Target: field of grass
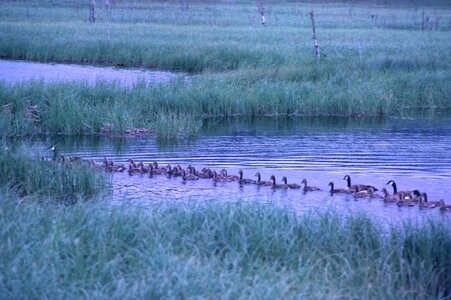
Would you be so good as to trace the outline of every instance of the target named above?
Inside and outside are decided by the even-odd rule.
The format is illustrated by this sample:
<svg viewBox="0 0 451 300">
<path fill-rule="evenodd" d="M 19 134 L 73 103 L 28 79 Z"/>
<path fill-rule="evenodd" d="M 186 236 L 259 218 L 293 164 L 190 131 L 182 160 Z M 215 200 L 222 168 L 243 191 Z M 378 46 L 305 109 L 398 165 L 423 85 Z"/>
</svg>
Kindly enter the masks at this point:
<svg viewBox="0 0 451 300">
<path fill-rule="evenodd" d="M 87 22 L 88 10 L 84 1 L 57 2 L 43 1 L 39 4 L 31 1 L 12 2 L 4 1 L 0 5 L 0 58 L 143 67 L 195 73 L 190 82 L 177 82 L 162 87 L 138 85 L 128 89 L 102 82 L 92 87 L 82 83 L 51 83 L 39 82 L 16 85 L 1 84 L 0 105 L 13 104 L 13 110 L 0 110 L 2 135 L 45 133 L 84 134 L 102 133 L 105 128 L 114 133 L 124 133 L 128 128 L 145 127 L 164 137 L 197 134 L 204 118 L 217 117 L 275 115 L 402 116 L 451 110 L 450 38 L 451 6 L 398 5 L 386 6 L 355 4 L 266 3 L 267 28 L 262 28 L 254 1 L 235 5 L 228 2 L 191 2 L 187 9 L 174 2 L 116 2 L 109 16 L 102 5 L 98 5 L 98 21 L 93 24 Z M 315 60 L 308 12 L 311 8 L 316 12 L 317 33 L 323 56 L 319 63 Z M 22 114 L 27 105 L 37 105 L 40 123 L 32 122 Z"/>
<path fill-rule="evenodd" d="M 49 198 L 52 203 L 72 203 L 80 200 L 84 200 L 104 192 L 107 185 L 107 179 L 99 172 L 95 172 L 85 164 L 73 163 L 59 163 L 52 161 L 51 158 L 38 157 L 40 156 L 32 157 L 23 150 L 10 148 L 2 144 L 0 152 L 0 187 L 6 189 L 20 200 L 26 197 L 33 197 L 37 199 L 47 199 L 43 202 L 49 202 Z"/>
<path fill-rule="evenodd" d="M 344 219 L 332 211 L 312 213 L 297 217 L 283 209 L 260 204 L 212 204 L 196 205 L 178 204 L 155 206 L 145 210 L 131 207 L 112 207 L 107 203 L 80 203 L 73 206 L 56 207 L 51 205 L 19 204 L 2 190 L 0 207 L 0 294 L 7 299 L 78 298 L 199 298 L 261 298 L 356 299 L 436 299 L 450 295 L 451 277 L 451 236 L 448 223 L 432 222 L 418 227 L 411 225 L 393 228 L 385 234 L 383 227 L 363 215 L 354 215 Z"/>
</svg>

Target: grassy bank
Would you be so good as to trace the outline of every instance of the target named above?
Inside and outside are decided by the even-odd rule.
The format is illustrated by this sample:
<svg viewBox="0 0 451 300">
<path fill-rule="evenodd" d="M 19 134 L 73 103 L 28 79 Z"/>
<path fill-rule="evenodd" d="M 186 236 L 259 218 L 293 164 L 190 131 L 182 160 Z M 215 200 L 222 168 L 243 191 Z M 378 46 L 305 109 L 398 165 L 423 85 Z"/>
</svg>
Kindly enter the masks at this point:
<svg viewBox="0 0 451 300">
<path fill-rule="evenodd" d="M 32 197 L 40 199 L 48 199 L 58 202 L 69 203 L 89 198 L 99 193 L 106 187 L 106 179 L 102 174 L 91 169 L 86 164 L 72 163 L 57 163 L 47 159 L 42 159 L 38 156 L 32 157 L 24 152 L 20 151 L 5 150 L 5 146 L 3 144 L 0 153 L 0 187 L 6 189 L 20 199 L 27 197 Z"/>
<path fill-rule="evenodd" d="M 86 2 L 78 1 L 53 3 L 7 2 L 0 3 L 0 57 L 44 61 L 147 67 L 197 73 L 190 84 L 177 82 L 163 87 L 149 87 L 139 86 L 126 90 L 112 84 L 100 83 L 94 87 L 78 84 L 35 83 L 12 86 L 1 85 L 0 105 L 13 104 L 14 109 L 1 111 L 1 131 L 4 135 L 29 134 L 42 132 L 71 134 L 108 133 L 123 133 L 134 127 L 145 127 L 163 137 L 195 135 L 203 119 L 214 117 L 273 115 L 402 116 L 415 114 L 422 111 L 442 111 L 451 108 L 451 91 L 448 86 L 451 76 L 450 40 L 449 35 L 451 14 L 448 6 L 427 7 L 418 2 L 413 6 L 392 5 L 388 6 L 350 4 L 267 3 L 267 28 L 261 28 L 254 2 L 240 4 L 191 2 L 188 8 L 169 2 L 116 2 L 109 16 L 103 6 L 98 7 L 98 23 L 88 24 Z M 314 9 L 317 17 L 317 32 L 323 55 L 320 64 L 314 59 L 309 9 Z M 38 105 L 40 124 L 33 123 L 22 115 L 26 105 Z M 425 28 L 425 19 L 431 27 Z"/>
<path fill-rule="evenodd" d="M 368 299 L 426 299 L 443 297 L 450 294 L 450 255 L 451 239 L 448 224 L 439 223 L 393 228 L 385 237 L 381 227 L 364 216 L 352 216 L 347 219 L 330 212 L 308 214 L 300 218 L 282 209 L 254 204 L 210 204 L 202 206 L 188 205 L 163 205 L 144 210 L 128 207 L 112 207 L 108 205 L 83 203 L 70 207 L 60 207 L 36 205 L 18 205 L 2 193 L 0 204 L 0 239 L 5 242 L 0 243 L 0 292 L 4 297 L 18 299 L 95 297 L 100 298 L 193 298 L 197 297 L 218 298 L 257 298 Z"/>
<path fill-rule="evenodd" d="M 344 79 L 341 74 L 336 83 L 304 81 L 297 79 L 290 81 L 283 81 L 279 79 L 259 79 L 252 82 L 248 79 L 234 80 L 218 85 L 215 79 L 201 78 L 189 83 L 180 82 L 175 84 L 162 86 L 149 86 L 139 85 L 129 89 L 112 84 L 100 83 L 94 86 L 82 83 L 61 84 L 55 83 L 34 82 L 11 86 L 0 83 L 0 104 L 6 107 L 0 114 L 0 133 L 7 136 L 45 133 L 80 134 L 121 134 L 132 128 L 146 128 L 162 137 L 191 136 L 198 133 L 202 125 L 202 121 L 211 118 L 241 116 L 295 116 L 300 115 L 323 116 L 411 116 L 423 112 L 433 113 L 451 109 L 450 92 L 445 83 L 451 79 L 447 73 L 429 74 L 425 73 L 422 77 L 407 75 L 391 78 L 379 77 L 379 81 L 368 81 L 363 78 L 355 78 L 359 83 L 343 83 Z M 33 114 L 27 113 L 30 107 L 34 107 Z M 342 88 L 343 84 L 350 84 L 346 90 Z M 295 71 L 291 76 L 297 76 Z"/>
</svg>

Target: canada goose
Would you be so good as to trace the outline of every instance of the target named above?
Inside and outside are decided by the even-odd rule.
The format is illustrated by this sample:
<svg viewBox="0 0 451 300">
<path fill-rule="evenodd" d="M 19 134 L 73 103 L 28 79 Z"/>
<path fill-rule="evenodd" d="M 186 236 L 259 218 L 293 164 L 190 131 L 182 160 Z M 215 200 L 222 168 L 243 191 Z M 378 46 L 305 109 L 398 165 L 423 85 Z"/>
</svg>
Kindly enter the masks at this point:
<svg viewBox="0 0 451 300">
<path fill-rule="evenodd" d="M 401 199 L 400 198 L 398 195 L 390 195 L 387 189 L 385 188 L 383 188 L 382 191 L 384 195 L 384 202 L 396 203 L 397 202 Z"/>
<path fill-rule="evenodd" d="M 424 200 L 422 201 L 428 203 L 433 204 L 437 207 L 440 206 L 440 201 L 430 201 L 428 198 L 427 193 L 423 192 L 421 195 L 421 200 Z"/>
<path fill-rule="evenodd" d="M 243 171 L 241 170 L 239 170 L 239 184 L 255 184 L 256 181 L 252 179 L 244 178 L 243 177 Z"/>
<path fill-rule="evenodd" d="M 141 173 L 148 173 L 150 169 L 150 167 L 148 168 L 145 167 L 143 163 L 144 162 L 139 162 L 137 165 L 140 172 Z"/>
<path fill-rule="evenodd" d="M 221 176 L 226 178 L 229 181 L 236 181 L 240 179 L 240 176 L 234 175 L 228 175 L 227 171 L 226 169 L 222 169 L 221 172 Z"/>
<path fill-rule="evenodd" d="M 451 205 L 446 205 L 443 199 L 441 199 L 439 200 L 440 206 L 440 210 L 444 212 L 447 211 L 451 211 Z"/>
<path fill-rule="evenodd" d="M 286 185 L 291 189 L 299 189 L 301 186 L 294 183 L 292 184 L 288 184 L 287 181 L 287 177 L 283 177 L 282 179 L 282 183 L 283 181 L 285 185 Z"/>
<path fill-rule="evenodd" d="M 419 208 L 436 208 L 437 206 L 437 204 L 432 202 L 427 202 L 427 197 L 426 193 L 422 193 L 422 194 L 419 199 Z"/>
<path fill-rule="evenodd" d="M 172 176 L 176 177 L 178 176 L 182 176 L 183 174 L 183 170 L 181 166 L 179 165 L 178 165 L 174 167 L 172 171 Z"/>
<path fill-rule="evenodd" d="M 419 203 L 421 201 L 422 195 L 419 191 L 420 190 L 413 190 L 412 192 L 412 196 L 411 200 L 416 203 Z"/>
<path fill-rule="evenodd" d="M 192 168 L 193 172 L 197 177 L 202 178 L 208 179 L 213 177 L 213 172 L 209 169 L 203 169 L 202 172 L 197 172 L 195 168 L 193 166 Z"/>
<path fill-rule="evenodd" d="M 407 199 L 403 199 L 397 202 L 397 204 L 398 207 L 410 207 L 415 206 L 415 202 L 411 200 Z"/>
<path fill-rule="evenodd" d="M 136 169 L 138 168 L 137 164 L 133 161 L 134 160 L 130 158 L 126 161 L 129 163 L 129 169 Z"/>
<path fill-rule="evenodd" d="M 370 191 L 364 190 L 362 191 L 361 191 L 353 193 L 353 197 L 356 198 L 370 198 L 370 193 L 368 192 Z"/>
<path fill-rule="evenodd" d="M 366 190 L 368 191 L 372 187 L 374 191 L 378 191 L 378 189 L 373 186 L 369 185 L 365 185 L 359 184 L 355 185 L 351 185 L 351 179 L 349 175 L 347 175 L 342 179 L 347 181 L 347 186 L 348 190 L 354 192 L 358 192 Z"/>
<path fill-rule="evenodd" d="M 255 175 L 257 178 L 256 184 L 259 185 L 269 186 L 273 184 L 272 183 L 271 181 L 261 181 L 261 176 L 260 172 L 257 172 Z"/>
<path fill-rule="evenodd" d="M 340 193 L 350 194 L 351 192 L 349 190 L 345 189 L 334 189 L 334 184 L 335 183 L 331 182 L 328 184 L 331 188 L 330 187 L 330 192 L 331 194 Z"/>
<path fill-rule="evenodd" d="M 185 170 L 183 170 L 182 179 L 183 181 L 192 180 L 197 180 L 200 179 L 196 176 L 192 174 L 187 174 Z"/>
<path fill-rule="evenodd" d="M 377 198 L 382 199 L 383 197 L 382 195 L 375 193 L 373 188 L 371 186 L 368 191 L 369 195 L 369 198 Z"/>
<path fill-rule="evenodd" d="M 215 169 L 213 172 L 213 181 L 216 182 L 225 182 L 229 181 L 226 177 L 220 176 L 218 174 Z"/>
<path fill-rule="evenodd" d="M 109 161 L 109 169 L 114 172 L 124 172 L 122 171 L 126 170 L 126 167 L 122 164 L 114 164 L 113 160 Z"/>
<path fill-rule="evenodd" d="M 391 180 L 387 182 L 387 185 L 391 185 L 393 188 L 393 194 L 395 195 L 399 195 L 401 199 L 400 200 L 406 199 L 407 198 L 412 199 L 413 195 L 413 192 L 411 191 L 397 191 L 397 186 L 395 182 L 396 181 Z"/>
<path fill-rule="evenodd" d="M 307 184 L 307 180 L 305 179 L 303 179 L 301 183 L 304 184 L 303 191 L 307 192 L 308 191 L 323 191 L 320 188 L 312 186 L 308 186 Z"/>
<path fill-rule="evenodd" d="M 272 185 L 271 185 L 273 189 L 287 189 L 290 187 L 286 186 L 288 185 L 276 184 L 276 180 L 274 175 L 271 175 L 270 180 L 272 180 Z"/>
</svg>

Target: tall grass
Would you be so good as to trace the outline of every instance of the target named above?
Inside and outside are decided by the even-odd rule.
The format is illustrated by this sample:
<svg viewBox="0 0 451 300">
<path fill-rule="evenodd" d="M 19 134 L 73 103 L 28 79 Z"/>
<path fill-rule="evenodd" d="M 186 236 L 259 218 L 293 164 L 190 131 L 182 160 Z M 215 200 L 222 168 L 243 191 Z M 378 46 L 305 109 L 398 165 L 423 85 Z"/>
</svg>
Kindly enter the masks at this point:
<svg viewBox="0 0 451 300">
<path fill-rule="evenodd" d="M 444 83 L 451 80 L 450 75 L 440 72 L 434 74 L 423 72 L 422 78 L 415 75 L 403 75 L 387 77 L 380 75 L 375 75 L 368 78 L 335 74 L 333 79 L 328 80 L 306 79 L 305 75 L 287 69 L 278 71 L 291 80 L 285 80 L 278 78 L 256 78 L 259 74 L 243 72 L 223 77 L 220 84 L 213 78 L 206 76 L 195 79 L 190 83 L 179 82 L 170 85 L 154 86 L 137 85 L 131 88 L 124 88 L 115 84 L 99 83 L 93 86 L 83 83 L 55 83 L 33 82 L 15 85 L 0 84 L 0 105 L 9 105 L 10 109 L 0 111 L 0 135 L 17 135 L 47 133 L 76 134 L 123 133 L 130 128 L 148 128 L 163 137 L 182 136 L 190 136 L 199 132 L 202 120 L 217 117 L 250 116 L 296 116 L 300 115 L 327 116 L 393 116 L 414 115 L 422 111 L 443 111 L 451 109 L 451 92 Z M 26 107 L 36 105 L 39 122 L 35 121 L 25 114 Z"/>
<path fill-rule="evenodd" d="M 298 217 L 282 209 L 254 204 L 162 205 L 144 209 L 84 203 L 69 207 L 60 207 L 33 205 L 18 205 L 3 195 L 0 204 L 0 239 L 7 242 L 0 243 L 0 293 L 7 298 L 78 298 L 87 296 L 101 298 L 261 298 L 360 299 L 364 298 L 391 299 L 426 299 L 450 296 L 451 238 L 448 223 L 435 222 L 417 226 L 395 227 L 385 236 L 382 227 L 361 214 L 348 217 L 340 217 L 334 212 L 313 213 Z"/>
<path fill-rule="evenodd" d="M 123 133 L 135 127 L 143 127 L 154 131 L 163 137 L 196 134 L 201 120 L 212 117 L 273 115 L 394 116 L 414 115 L 419 112 L 450 110 L 451 91 L 448 86 L 451 77 L 450 41 L 446 22 L 451 16 L 447 7 L 441 7 L 415 9 L 410 6 L 377 6 L 373 5 L 292 3 L 271 2 L 267 4 L 268 27 L 262 29 L 259 24 L 254 2 L 235 4 L 228 2 L 190 2 L 189 10 L 181 10 L 180 5 L 168 2 L 117 2 L 108 20 L 104 9 L 99 7 L 99 22 L 90 25 L 86 20 L 85 2 L 44 2 L 40 5 L 25 1 L 19 3 L 3 2 L 0 6 L 0 57 L 47 61 L 147 67 L 198 73 L 190 83 L 174 82 L 165 86 L 136 86 L 127 90 L 115 84 L 99 83 L 93 87 L 80 83 L 30 83 L 9 86 L 0 82 L 0 105 L 13 103 L 13 111 L 1 111 L 0 128 L 2 135 L 45 133 L 82 134 L 112 133 Z M 315 60 L 312 47 L 310 22 L 307 11 L 315 8 L 318 37 L 324 56 L 319 64 Z M 418 24 L 424 9 L 426 15 L 440 19 L 439 30 L 421 31 Z M 25 106 L 38 104 L 41 122 L 37 124 L 24 117 Z M 373 24 L 375 16 L 389 19 L 392 27 L 408 25 L 409 30 L 393 30 Z"/>
<path fill-rule="evenodd" d="M 7 150 L 2 146 L 0 153 L 0 187 L 6 188 L 20 198 L 29 197 L 48 198 L 60 202 L 73 202 L 85 198 L 91 197 L 99 193 L 102 189 L 106 187 L 106 180 L 101 173 L 91 169 L 88 166 L 76 163 L 58 163 L 38 157 L 32 157 L 24 152 Z"/>
</svg>

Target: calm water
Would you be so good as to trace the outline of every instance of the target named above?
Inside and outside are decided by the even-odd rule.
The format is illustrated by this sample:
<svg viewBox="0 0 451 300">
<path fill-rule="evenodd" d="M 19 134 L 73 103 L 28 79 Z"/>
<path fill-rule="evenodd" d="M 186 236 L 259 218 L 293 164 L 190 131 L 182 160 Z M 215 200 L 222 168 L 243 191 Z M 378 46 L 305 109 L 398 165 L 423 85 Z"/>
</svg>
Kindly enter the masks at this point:
<svg viewBox="0 0 451 300">
<path fill-rule="evenodd" d="M 226 201 L 232 200 L 270 202 L 288 206 L 300 211 L 331 206 L 351 212 L 362 210 L 385 220 L 413 220 L 434 217 L 450 219 L 450 214 L 441 214 L 438 209 L 399 208 L 395 205 L 387 205 L 377 199 L 356 201 L 350 196 L 328 196 L 328 181 L 334 181 L 337 187 L 345 187 L 344 175 L 350 175 L 353 183 L 371 184 L 380 189 L 386 187 L 392 192 L 391 186 L 386 186 L 387 180 L 394 179 L 400 190 L 417 189 L 428 193 L 430 200 L 444 199 L 451 203 L 451 118 L 444 118 L 434 121 L 427 120 L 377 119 L 314 119 L 287 120 L 266 119 L 223 122 L 215 125 L 213 130 L 205 129 L 203 135 L 195 140 L 175 143 L 165 143 L 154 138 L 86 138 L 80 139 L 56 137 L 31 142 L 34 148 L 51 156 L 48 147 L 55 144 L 60 148 L 62 153 L 100 161 L 105 157 L 124 164 L 128 158 L 146 163 L 157 161 L 162 165 L 170 164 L 193 165 L 199 170 L 204 167 L 228 170 L 229 174 L 235 174 L 242 169 L 246 178 L 253 178 L 257 170 L 266 181 L 273 173 L 279 181 L 285 175 L 291 183 L 300 183 L 304 177 L 310 184 L 322 188 L 324 192 L 312 192 L 305 194 L 299 190 L 273 190 L 269 187 L 241 186 L 237 182 L 213 184 L 212 180 L 202 179 L 184 184 L 180 178 L 168 178 L 161 176 L 150 178 L 146 175 L 129 176 L 126 172 L 112 175 L 114 189 L 113 198 L 115 202 L 131 201 L 142 205 L 170 201 Z"/>
<path fill-rule="evenodd" d="M 139 82 L 144 82 L 148 84 L 159 83 L 167 83 L 172 80 L 179 78 L 184 78 L 184 76 L 169 72 L 159 71 L 152 71 L 141 69 L 124 69 L 112 67 L 101 67 L 67 64 L 50 64 L 22 61 L 0 60 L 0 81 L 4 81 L 8 83 L 16 83 L 31 80 L 37 80 L 41 79 L 47 82 L 56 81 L 85 81 L 94 84 L 97 80 L 101 80 L 109 82 L 117 82 L 125 86 L 131 86 Z"/>
</svg>

